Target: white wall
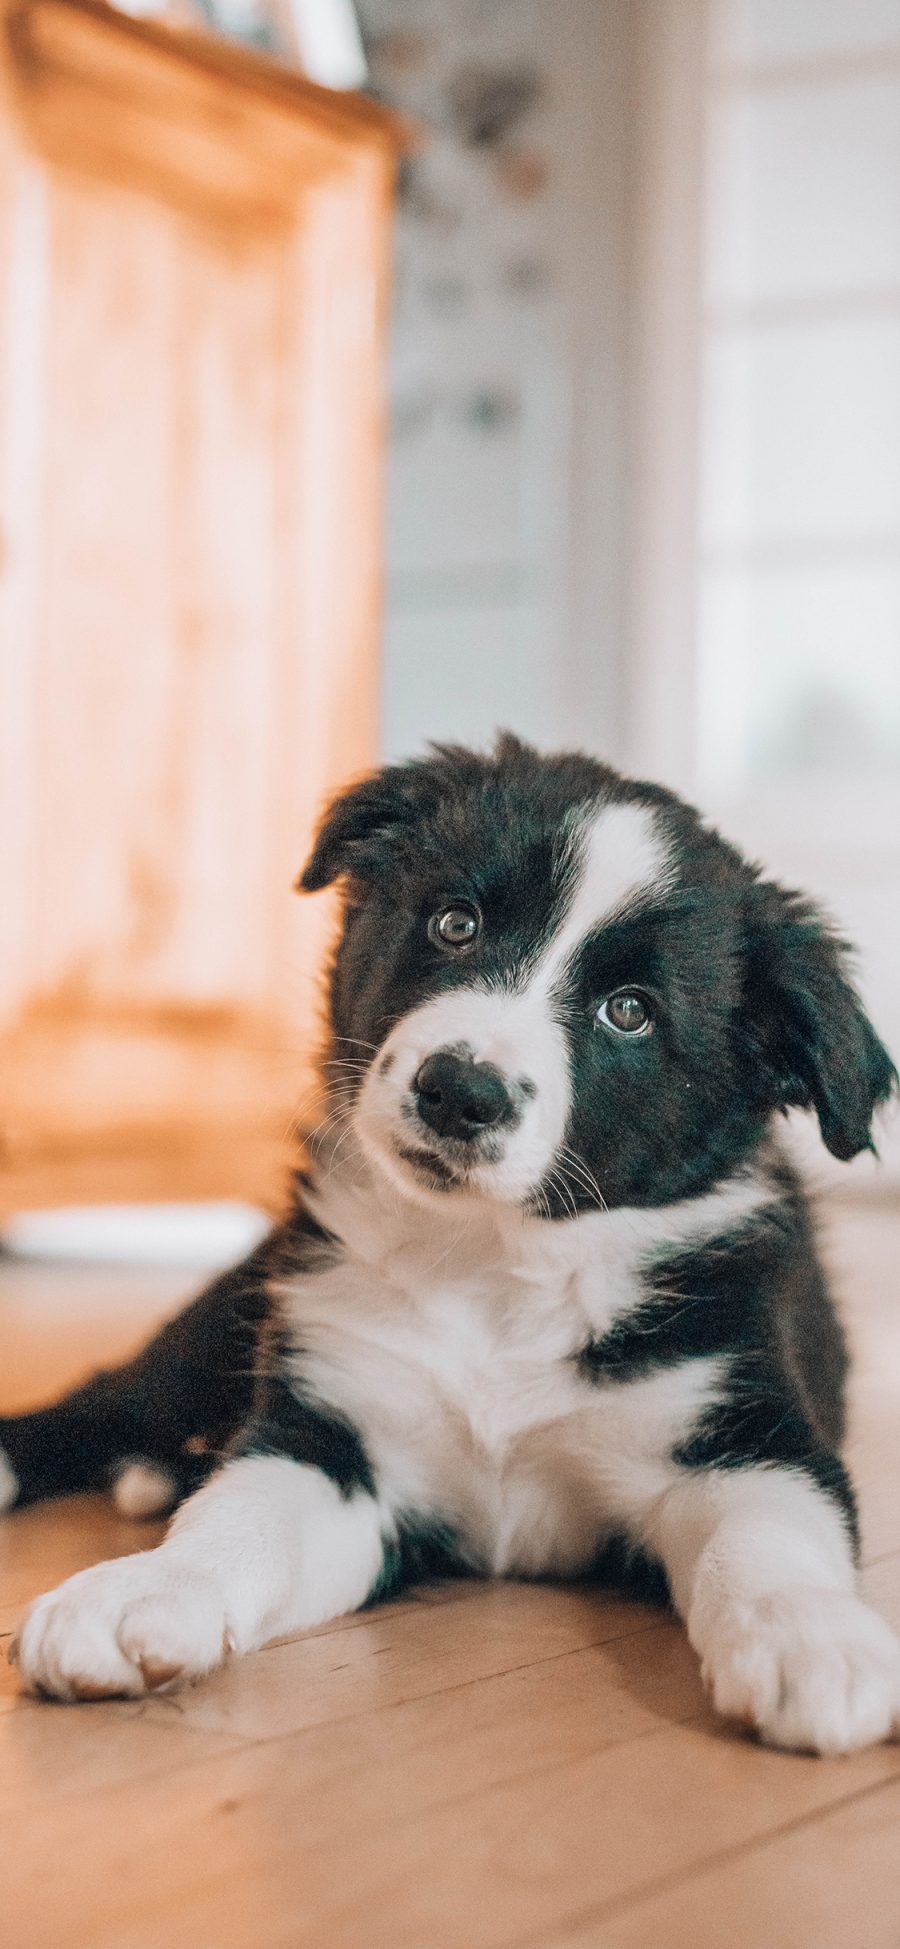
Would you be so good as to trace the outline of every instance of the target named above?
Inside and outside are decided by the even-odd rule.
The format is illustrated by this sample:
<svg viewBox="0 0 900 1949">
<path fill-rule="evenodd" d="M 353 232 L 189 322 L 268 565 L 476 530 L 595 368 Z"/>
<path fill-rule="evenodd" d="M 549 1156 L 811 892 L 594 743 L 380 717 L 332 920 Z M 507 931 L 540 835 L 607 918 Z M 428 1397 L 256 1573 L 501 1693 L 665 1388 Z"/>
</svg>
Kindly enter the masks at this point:
<svg viewBox="0 0 900 1949">
<path fill-rule="evenodd" d="M 900 109 L 900 0 L 643 0 L 638 1 L 641 126 L 635 169 L 644 221 L 639 233 L 631 400 L 635 470 L 629 570 L 629 762 L 685 790 L 772 872 L 817 894 L 858 949 L 861 984 L 877 1025 L 896 1055 L 900 1052 Z M 883 1143 L 894 1174 L 900 1176 L 900 1126 Z M 874 1166 L 862 1159 L 852 1173 L 878 1181 Z"/>
<path fill-rule="evenodd" d="M 384 746 L 391 756 L 416 750 L 430 737 L 482 741 L 507 724 L 547 746 L 573 741 L 613 756 L 620 749 L 624 580 L 623 497 L 628 0 L 491 0 L 365 1 L 361 7 L 374 82 L 429 130 L 398 218 L 385 645 Z M 496 140 L 467 145 L 453 104 L 458 91 L 488 86 L 492 75 L 498 88 L 532 82 L 536 99 Z"/>
</svg>

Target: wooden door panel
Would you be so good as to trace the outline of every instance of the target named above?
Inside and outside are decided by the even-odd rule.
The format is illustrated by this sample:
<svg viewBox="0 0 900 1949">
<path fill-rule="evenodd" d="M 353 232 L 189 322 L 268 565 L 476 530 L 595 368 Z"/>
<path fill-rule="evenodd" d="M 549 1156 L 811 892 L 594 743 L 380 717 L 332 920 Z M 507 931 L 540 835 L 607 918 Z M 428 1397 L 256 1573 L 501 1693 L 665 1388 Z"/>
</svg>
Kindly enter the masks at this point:
<svg viewBox="0 0 900 1949">
<path fill-rule="evenodd" d="M 266 1191 L 294 1110 L 310 1086 L 321 961 L 333 912 L 327 900 L 304 905 L 290 892 L 324 796 L 371 761 L 376 747 L 384 303 L 395 130 L 380 112 L 285 79 L 271 64 L 214 49 L 125 20 L 91 0 L 36 0 L 6 15 L 7 100 L 0 131 L 10 163 L 0 195 L 0 342 L 6 345 L 0 512 L 7 544 L 0 594 L 0 655 L 8 730 L 0 732 L 4 826 L 0 864 L 2 1128 L 6 1207 L 35 1199 Z M 24 14 L 48 71 L 37 95 L 17 64 Z M 137 167 L 132 112 L 156 127 L 165 168 Z M 277 207 L 246 192 L 255 163 L 270 185 L 275 150 L 281 158 Z M 111 59 L 130 106 L 124 118 L 98 84 Z M 91 140 L 66 145 L 87 101 Z M 220 140 L 230 114 L 235 154 Z"/>
</svg>

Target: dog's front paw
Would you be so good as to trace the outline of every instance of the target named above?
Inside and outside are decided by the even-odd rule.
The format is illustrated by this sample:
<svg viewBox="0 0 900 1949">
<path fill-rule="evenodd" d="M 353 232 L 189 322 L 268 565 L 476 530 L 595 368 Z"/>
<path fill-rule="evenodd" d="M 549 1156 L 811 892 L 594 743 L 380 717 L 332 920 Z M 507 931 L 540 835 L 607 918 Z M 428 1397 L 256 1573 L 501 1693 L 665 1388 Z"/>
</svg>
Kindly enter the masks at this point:
<svg viewBox="0 0 900 1949">
<path fill-rule="evenodd" d="M 221 1663 L 231 1647 L 221 1592 L 212 1578 L 180 1567 L 162 1566 L 157 1550 L 96 1565 L 73 1576 L 55 1590 L 38 1599 L 27 1614 L 13 1652 L 26 1690 L 68 1701 L 144 1695 L 205 1674 Z"/>
<path fill-rule="evenodd" d="M 853 1596 L 828 1590 L 802 1589 L 774 1594 L 734 1608 L 722 1606 L 702 1647 L 702 1674 L 719 1713 L 754 1726 L 765 1741 L 778 1747 L 838 1756 L 884 1740 L 900 1730 L 900 1643 L 885 1622 Z"/>
</svg>

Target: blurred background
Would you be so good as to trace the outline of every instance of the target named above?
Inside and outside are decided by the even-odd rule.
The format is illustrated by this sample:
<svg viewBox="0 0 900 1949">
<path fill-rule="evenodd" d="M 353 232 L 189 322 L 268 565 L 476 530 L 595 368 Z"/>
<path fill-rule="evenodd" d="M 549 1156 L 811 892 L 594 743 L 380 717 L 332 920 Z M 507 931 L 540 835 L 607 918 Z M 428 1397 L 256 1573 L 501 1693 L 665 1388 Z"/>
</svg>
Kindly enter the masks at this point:
<svg viewBox="0 0 900 1949">
<path fill-rule="evenodd" d="M 487 743 L 502 724 L 548 748 L 571 743 L 684 791 L 782 877 L 816 891 L 861 950 L 861 983 L 882 1034 L 900 1050 L 900 3 L 897 0 L 378 0 L 209 0 L 117 13 L 94 0 L 6 0 L 3 49 L 0 337 L 3 349 L 2 808 L 5 1209 L 109 1197 L 271 1196 L 288 1124 L 307 1087 L 329 915 L 289 895 L 323 794 L 373 761 L 416 753 L 431 738 Z M 848 1176 L 859 1185 L 900 1190 L 900 1143 L 887 1132 L 881 1169 L 863 1159 Z"/>
<path fill-rule="evenodd" d="M 314 1065 L 334 901 L 291 892 L 326 797 L 368 767 L 450 738 L 486 745 L 506 725 L 549 749 L 569 743 L 676 787 L 783 879 L 816 892 L 860 951 L 860 981 L 879 1031 L 900 1051 L 900 0 L 126 0 L 0 0 L 0 1413 L 22 1410 L 133 1352 L 211 1271 L 239 1259 L 282 1205 L 298 1127 L 322 1118 Z M 487 1589 L 364 1615 L 242 1662 L 177 1700 L 51 1709 L 20 1698 L 4 1654 L 26 1599 L 98 1558 L 144 1547 L 159 1534 L 95 1496 L 21 1510 L 0 1526 L 0 1786 L 9 1872 L 2 1940 L 29 1945 L 504 1942 L 829 1943 L 896 1942 L 896 1767 L 888 1752 L 835 1762 L 767 1754 L 708 1726 L 692 1658 L 669 1624 L 579 1590 Z M 854 1348 L 847 1457 L 862 1498 L 865 1591 L 900 1626 L 898 1524 L 900 1128 L 880 1132 L 880 1155 L 839 1167 L 800 1117 L 793 1137 L 820 1187 L 823 1245 Z"/>
</svg>

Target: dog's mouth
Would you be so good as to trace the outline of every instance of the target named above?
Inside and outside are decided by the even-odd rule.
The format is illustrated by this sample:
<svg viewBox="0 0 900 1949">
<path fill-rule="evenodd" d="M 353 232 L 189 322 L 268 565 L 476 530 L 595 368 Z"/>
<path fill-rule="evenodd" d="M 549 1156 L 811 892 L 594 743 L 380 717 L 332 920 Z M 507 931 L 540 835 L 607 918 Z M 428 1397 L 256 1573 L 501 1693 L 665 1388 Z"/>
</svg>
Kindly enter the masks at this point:
<svg viewBox="0 0 900 1949">
<path fill-rule="evenodd" d="M 433 1149 L 396 1144 L 396 1154 L 421 1183 L 431 1189 L 442 1191 L 448 1191 L 467 1182 L 471 1174 L 463 1162 L 453 1163 Z"/>
</svg>

